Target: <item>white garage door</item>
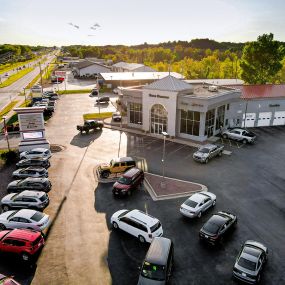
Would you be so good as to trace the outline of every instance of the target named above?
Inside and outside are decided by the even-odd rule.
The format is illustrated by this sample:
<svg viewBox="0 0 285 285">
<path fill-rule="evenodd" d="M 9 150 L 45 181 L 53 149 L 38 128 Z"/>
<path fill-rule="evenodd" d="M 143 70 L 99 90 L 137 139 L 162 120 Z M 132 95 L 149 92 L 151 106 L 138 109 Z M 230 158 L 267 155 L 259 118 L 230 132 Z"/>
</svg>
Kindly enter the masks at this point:
<svg viewBox="0 0 285 285">
<path fill-rule="evenodd" d="M 254 127 L 254 125 L 256 118 L 256 114 L 254 113 L 247 113 L 246 115 L 246 119 L 244 122 L 245 117 L 245 114 L 243 114 L 243 118 L 242 127 Z"/>
<path fill-rule="evenodd" d="M 276 111 L 274 115 L 273 125 L 285 125 L 285 111 Z"/>
<path fill-rule="evenodd" d="M 272 116 L 272 112 L 261 112 L 260 114 L 259 112 L 258 125 L 259 126 L 270 126 L 270 121 Z"/>
</svg>

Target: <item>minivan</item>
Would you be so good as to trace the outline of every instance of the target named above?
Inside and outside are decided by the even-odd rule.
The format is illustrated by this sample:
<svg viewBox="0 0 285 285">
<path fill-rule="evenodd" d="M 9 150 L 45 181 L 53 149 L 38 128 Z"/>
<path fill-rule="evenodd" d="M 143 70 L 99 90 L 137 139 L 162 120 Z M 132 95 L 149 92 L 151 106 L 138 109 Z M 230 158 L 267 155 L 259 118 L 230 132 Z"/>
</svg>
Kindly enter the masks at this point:
<svg viewBox="0 0 285 285">
<path fill-rule="evenodd" d="M 152 241 L 148 251 L 144 260 L 142 264 L 139 278 L 138 285 L 157 284 L 157 285 L 168 284 L 171 275 L 174 262 L 174 247 L 173 243 L 170 239 L 162 237 L 155 237 Z"/>
</svg>

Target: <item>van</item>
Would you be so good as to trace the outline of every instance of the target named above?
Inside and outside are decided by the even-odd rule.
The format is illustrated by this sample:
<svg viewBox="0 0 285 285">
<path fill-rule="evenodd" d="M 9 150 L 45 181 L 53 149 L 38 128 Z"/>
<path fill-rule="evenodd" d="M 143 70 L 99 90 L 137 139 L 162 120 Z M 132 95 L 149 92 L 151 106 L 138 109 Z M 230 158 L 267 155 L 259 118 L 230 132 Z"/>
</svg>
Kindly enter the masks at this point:
<svg viewBox="0 0 285 285">
<path fill-rule="evenodd" d="M 142 265 L 138 283 L 138 285 L 157 284 L 157 285 L 168 284 L 172 271 L 174 260 L 174 247 L 173 243 L 170 239 L 162 237 L 156 237 L 153 239 Z"/>
</svg>

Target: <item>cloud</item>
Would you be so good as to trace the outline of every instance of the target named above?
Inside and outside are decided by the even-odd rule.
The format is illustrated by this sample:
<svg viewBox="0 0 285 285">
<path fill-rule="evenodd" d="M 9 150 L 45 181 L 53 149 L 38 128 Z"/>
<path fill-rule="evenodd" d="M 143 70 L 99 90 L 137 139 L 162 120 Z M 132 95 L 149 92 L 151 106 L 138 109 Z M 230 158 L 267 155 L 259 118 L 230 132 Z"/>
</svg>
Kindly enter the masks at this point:
<svg viewBox="0 0 285 285">
<path fill-rule="evenodd" d="M 0 16 L 0 22 L 6 22 L 6 19 Z"/>
</svg>

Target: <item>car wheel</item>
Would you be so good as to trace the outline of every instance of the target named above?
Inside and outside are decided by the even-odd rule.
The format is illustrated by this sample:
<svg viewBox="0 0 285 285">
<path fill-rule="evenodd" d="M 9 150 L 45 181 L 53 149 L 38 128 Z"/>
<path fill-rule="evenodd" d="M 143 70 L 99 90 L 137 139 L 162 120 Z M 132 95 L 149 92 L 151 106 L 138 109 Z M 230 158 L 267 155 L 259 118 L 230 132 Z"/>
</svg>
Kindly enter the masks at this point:
<svg viewBox="0 0 285 285">
<path fill-rule="evenodd" d="M 206 158 L 205 163 L 206 164 L 210 161 L 208 160 L 210 159 Z"/>
<path fill-rule="evenodd" d="M 228 136 L 227 134 L 223 134 L 222 136 L 225 140 L 226 138 L 227 140 Z"/>
<path fill-rule="evenodd" d="M 145 238 L 143 236 L 139 235 L 138 237 L 140 242 L 143 243 L 145 243 Z"/>
<path fill-rule="evenodd" d="M 21 254 L 21 257 L 23 261 L 28 262 L 30 259 L 30 255 L 27 253 L 25 252 Z"/>
<path fill-rule="evenodd" d="M 4 212 L 11 210 L 9 209 L 11 208 L 7 205 L 2 205 L 2 208 Z"/>
<path fill-rule="evenodd" d="M 5 230 L 6 229 L 5 225 L 1 224 L 0 225 L 0 231 Z"/>
<path fill-rule="evenodd" d="M 200 211 L 197 216 L 199 218 L 201 218 L 202 214 L 202 212 Z"/>
<path fill-rule="evenodd" d="M 117 223 L 115 222 L 112 223 L 114 229 L 118 229 L 119 228 Z"/>
<path fill-rule="evenodd" d="M 244 138 L 242 141 L 243 144 L 246 144 L 247 142 L 246 138 L 245 140 Z"/>
<path fill-rule="evenodd" d="M 103 171 L 105 172 L 102 172 L 101 176 L 104 178 L 108 178 L 110 173 L 107 171 Z"/>
<path fill-rule="evenodd" d="M 223 151 L 219 152 L 218 156 L 220 156 L 221 158 L 222 154 L 222 152 Z"/>
<path fill-rule="evenodd" d="M 212 204 L 212 206 L 213 208 L 216 204 L 216 200 L 214 200 Z"/>
</svg>

